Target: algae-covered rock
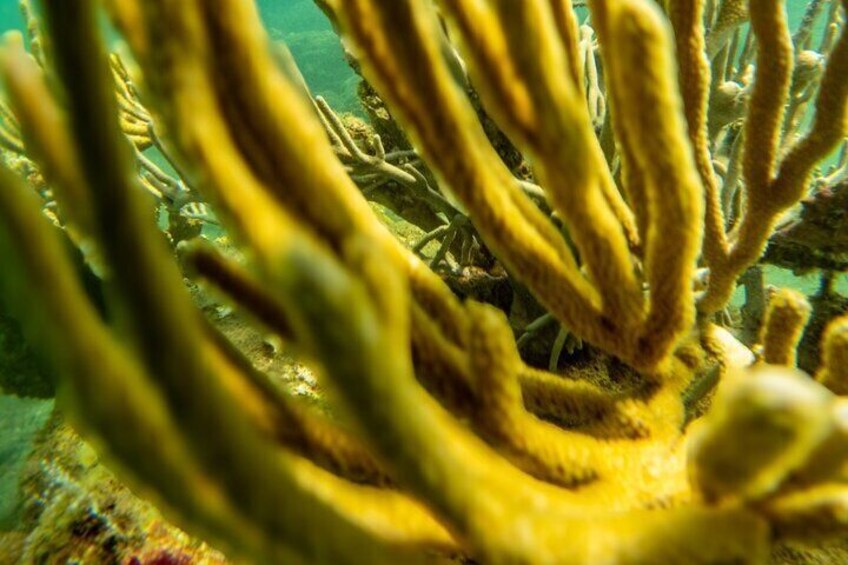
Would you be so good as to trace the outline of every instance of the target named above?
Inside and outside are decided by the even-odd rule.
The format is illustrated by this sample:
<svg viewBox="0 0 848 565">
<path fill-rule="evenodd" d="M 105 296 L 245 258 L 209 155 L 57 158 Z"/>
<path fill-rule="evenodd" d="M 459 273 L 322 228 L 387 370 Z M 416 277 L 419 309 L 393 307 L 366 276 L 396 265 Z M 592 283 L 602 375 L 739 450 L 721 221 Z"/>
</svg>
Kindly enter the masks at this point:
<svg viewBox="0 0 848 565">
<path fill-rule="evenodd" d="M 33 448 L 33 439 L 48 419 L 53 408 L 53 400 L 45 400 L 0 396 L 0 530 L 13 529 L 17 521 L 19 512 L 23 502 L 19 489 L 22 471 Z M 2 557 L 0 552 L 0 563 L 7 563 Z M 5 545 L 1 540 L 0 546 Z"/>
<path fill-rule="evenodd" d="M 68 563 L 137 565 L 170 564 L 216 565 L 228 562 L 223 555 L 171 525 L 152 504 L 137 497 L 102 465 L 93 449 L 78 436 L 57 412 L 40 435 L 23 476 L 21 486 L 24 497 L 22 519 L 17 529 L 0 537 L 0 563 L 35 564 L 64 564 Z"/>
</svg>

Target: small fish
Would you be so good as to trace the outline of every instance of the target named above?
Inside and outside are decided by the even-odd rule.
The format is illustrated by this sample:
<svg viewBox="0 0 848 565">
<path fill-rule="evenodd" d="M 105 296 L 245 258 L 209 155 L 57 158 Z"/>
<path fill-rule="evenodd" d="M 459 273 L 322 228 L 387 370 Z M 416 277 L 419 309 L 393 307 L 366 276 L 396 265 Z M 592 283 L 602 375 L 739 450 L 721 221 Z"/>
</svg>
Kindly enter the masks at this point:
<svg viewBox="0 0 848 565">
<path fill-rule="evenodd" d="M 211 208 L 211 207 L 204 203 L 198 202 L 190 202 L 180 208 L 179 212 L 181 216 L 191 219 L 195 219 L 212 224 L 219 225 L 220 223 Z"/>
</svg>

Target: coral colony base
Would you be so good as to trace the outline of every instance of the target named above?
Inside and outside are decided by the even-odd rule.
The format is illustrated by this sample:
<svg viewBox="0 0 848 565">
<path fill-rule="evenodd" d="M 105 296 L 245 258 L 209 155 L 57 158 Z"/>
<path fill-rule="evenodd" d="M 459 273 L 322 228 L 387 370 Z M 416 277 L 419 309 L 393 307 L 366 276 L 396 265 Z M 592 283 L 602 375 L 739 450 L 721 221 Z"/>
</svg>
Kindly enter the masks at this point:
<svg viewBox="0 0 848 565">
<path fill-rule="evenodd" d="M 361 93 L 380 135 L 311 98 L 284 45 L 271 45 L 249 0 L 107 0 L 103 4 L 132 56 L 107 55 L 98 36 L 94 1 L 43 0 L 41 22 L 29 9 L 29 52 L 20 36 L 7 36 L 0 63 L 8 95 L 0 134 L 11 168 L 0 171 L 0 277 L 4 307 L 21 322 L 29 342 L 51 361 L 61 409 L 124 480 L 182 527 L 237 559 L 255 563 L 763 563 L 785 541 L 819 542 L 848 533 L 848 318 L 836 318 L 824 332 L 819 366 L 812 377 L 796 368 L 796 347 L 812 310 L 801 293 L 780 289 L 767 302 L 753 352 L 717 323 L 740 277 L 761 258 L 772 233 L 819 216 L 792 212 L 800 199 L 838 193 L 847 173 L 844 140 L 848 126 L 848 35 L 843 30 L 847 1 L 811 1 L 801 26 L 792 32 L 779 0 L 589 0 L 590 20 L 580 23 L 570 0 L 323 0 L 319 3 L 344 39 L 352 63 L 367 81 Z M 287 394 L 196 307 L 183 277 L 210 285 L 317 370 L 329 412 Z M 517 311 L 532 309 L 522 343 L 549 321 L 559 328 L 546 372 L 522 358 L 515 337 Z M 428 233 L 409 248 L 382 225 L 366 198 L 381 202 Z M 203 226 L 219 222 L 235 244 L 225 250 L 196 238 Z M 583 343 L 598 364 L 559 363 L 562 352 Z M 816 165 L 842 143 L 844 156 L 829 170 Z M 166 210 L 168 245 L 154 222 L 158 208 Z M 495 281 L 509 290 L 506 308 L 490 291 Z M 171 162 L 166 173 L 151 154 Z"/>
</svg>

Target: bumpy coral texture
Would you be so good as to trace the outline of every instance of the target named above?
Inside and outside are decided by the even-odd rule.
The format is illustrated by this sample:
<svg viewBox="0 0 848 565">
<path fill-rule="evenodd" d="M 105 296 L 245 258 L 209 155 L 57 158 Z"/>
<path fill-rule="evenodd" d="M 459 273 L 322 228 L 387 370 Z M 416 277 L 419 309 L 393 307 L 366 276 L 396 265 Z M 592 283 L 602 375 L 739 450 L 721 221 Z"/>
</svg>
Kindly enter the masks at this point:
<svg viewBox="0 0 848 565">
<path fill-rule="evenodd" d="M 35 345 L 52 358 L 63 408 L 126 480 L 167 509 L 179 524 L 229 553 L 253 562 L 404 563 L 470 559 L 485 563 L 763 563 L 774 543 L 844 534 L 848 514 L 844 468 L 848 453 L 846 320 L 835 321 L 823 337 L 823 366 L 814 379 L 795 368 L 795 348 L 810 309 L 801 295 L 778 293 L 765 317 L 761 360 L 708 320 L 727 303 L 737 278 L 759 258 L 780 216 L 807 194 L 816 164 L 846 136 L 848 97 L 848 34 L 837 33 L 847 0 L 836 2 L 825 16 L 836 27 L 820 50 L 827 61 L 798 75 L 810 37 L 791 35 L 780 1 L 684 0 L 594 0 L 591 23 L 581 28 L 570 0 L 328 0 L 322 2 L 370 83 L 388 106 L 433 178 L 389 159 L 378 139 L 373 157 L 354 145 L 322 100 L 314 103 L 285 55 L 270 50 L 254 4 L 246 0 L 108 0 L 105 7 L 131 49 L 137 70 L 108 59 L 97 36 L 94 1 L 43 0 L 45 30 L 30 55 L 10 39 L 0 59 L 20 135 L 7 131 L 5 139 L 36 161 L 55 194 L 54 224 L 45 220 L 33 193 L 4 168 L 0 174 L 1 294 Z M 457 298 L 444 282 L 380 223 L 349 172 L 354 161 L 421 193 L 435 213 L 457 213 L 454 234 L 472 229 L 502 265 L 566 331 L 626 363 L 627 383 L 538 370 L 521 361 L 506 315 L 492 306 Z M 193 306 L 182 276 L 205 278 L 316 366 L 334 411 L 331 417 L 291 398 L 257 369 Z M 179 245 L 181 269 L 153 223 L 149 192 L 178 208 L 186 193 L 139 155 L 152 144 L 167 152 L 184 180 L 201 194 L 242 250 L 240 263 L 199 242 Z M 532 182 L 516 177 L 493 146 L 468 95 L 470 83 L 491 120 L 532 164 Z M 107 290 L 97 301 L 80 282 L 80 262 L 101 279 Z M 809 129 L 786 117 L 796 95 L 811 92 L 793 111 L 815 115 Z M 47 88 L 47 73 L 63 89 Z M 72 263 L 69 242 L 81 250 Z"/>
</svg>

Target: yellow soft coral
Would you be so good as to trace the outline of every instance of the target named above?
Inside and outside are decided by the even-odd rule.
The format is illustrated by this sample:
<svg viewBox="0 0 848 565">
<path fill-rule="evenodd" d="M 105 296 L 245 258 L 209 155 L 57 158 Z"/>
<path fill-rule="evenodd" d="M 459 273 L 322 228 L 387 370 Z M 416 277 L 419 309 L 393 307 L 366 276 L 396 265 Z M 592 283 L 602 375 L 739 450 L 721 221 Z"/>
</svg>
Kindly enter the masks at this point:
<svg viewBox="0 0 848 565">
<path fill-rule="evenodd" d="M 699 308 L 707 314 L 723 305 L 739 271 L 755 260 L 777 215 L 801 196 L 812 166 L 843 132 L 846 102 L 845 37 L 839 38 L 822 79 L 815 130 L 778 159 L 779 135 L 792 61 L 782 10 L 775 2 L 751 0 L 750 16 L 757 39 L 780 55 L 774 62 L 760 51 L 750 117 L 741 158 L 747 198 L 737 231 L 726 232 L 707 132 L 710 79 L 700 0 L 671 2 L 666 15 L 650 0 L 592 1 L 593 21 L 604 55 L 609 127 L 619 145 L 622 175 L 615 175 L 584 98 L 584 72 L 576 21 L 569 0 L 442 1 L 416 0 L 338 0 L 326 2 L 370 79 L 386 98 L 421 153 L 465 208 L 478 231 L 501 260 L 568 329 L 628 363 L 632 383 L 616 392 L 578 378 L 539 371 L 523 364 L 502 313 L 472 301 L 464 303 L 381 225 L 340 163 L 301 85 L 277 67 L 251 1 L 110 0 L 106 5 L 140 65 L 153 114 L 141 120 L 126 113 L 130 91 L 121 67 L 110 66 L 97 41 L 92 1 L 45 0 L 53 71 L 67 92 L 55 100 L 21 46 L 6 48 L 3 69 L 12 93 L 36 93 L 48 112 L 35 112 L 19 94 L 15 106 L 33 156 L 54 175 L 62 206 L 104 253 L 113 329 L 93 309 L 52 230 L 26 192 L 7 171 L 0 174 L 0 248 L 9 267 L 0 275 L 4 299 L 55 363 L 64 407 L 132 482 L 166 506 L 182 525 L 255 562 L 406 563 L 468 556 L 486 563 L 665 563 L 763 562 L 774 539 L 833 535 L 844 531 L 848 442 L 844 398 L 844 321 L 830 327 L 819 384 L 793 369 L 764 363 L 748 370 L 749 352 L 696 314 L 697 260 L 702 252 L 712 272 Z M 246 265 L 236 265 L 199 244 L 180 247 L 187 273 L 207 278 L 315 362 L 339 418 L 331 421 L 285 396 L 199 315 L 182 285 L 182 275 L 152 224 L 125 139 L 143 144 L 157 133 L 138 128 L 149 118 L 245 252 Z M 526 194 L 491 146 L 445 55 L 442 16 L 490 113 L 529 157 L 568 238 Z M 781 293 L 773 301 L 762 338 L 766 362 L 791 365 L 806 312 L 802 299 Z M 715 382 L 721 382 L 710 411 L 700 417 Z M 55 136 L 47 136 L 44 116 L 54 116 Z"/>
</svg>

